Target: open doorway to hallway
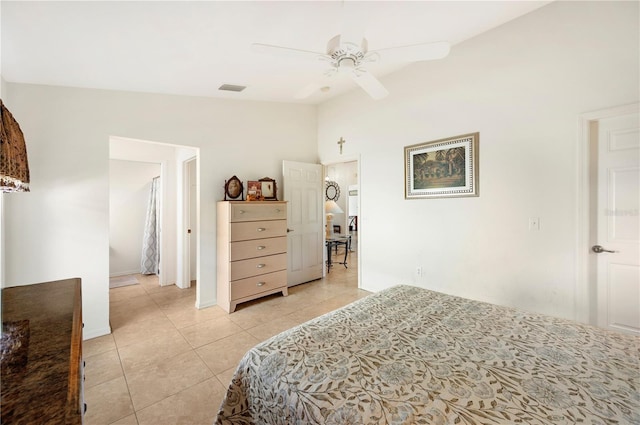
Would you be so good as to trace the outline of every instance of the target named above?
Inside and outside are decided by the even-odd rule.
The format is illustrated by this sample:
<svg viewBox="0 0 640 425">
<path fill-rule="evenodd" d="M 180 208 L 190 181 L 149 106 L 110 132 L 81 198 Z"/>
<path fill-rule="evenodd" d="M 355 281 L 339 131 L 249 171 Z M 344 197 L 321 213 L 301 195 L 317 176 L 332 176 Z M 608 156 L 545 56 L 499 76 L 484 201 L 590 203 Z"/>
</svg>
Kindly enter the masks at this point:
<svg viewBox="0 0 640 425">
<path fill-rule="evenodd" d="M 130 180 L 121 184 L 131 186 L 130 175 L 118 175 L 122 170 L 122 164 L 136 164 L 140 167 L 149 168 L 149 163 L 159 167 L 159 172 L 154 171 L 155 176 L 160 175 L 157 196 L 159 200 L 157 215 L 157 232 L 159 259 L 157 280 L 159 286 L 175 285 L 179 288 L 185 289 L 190 287 L 191 283 L 199 273 L 197 243 L 199 232 L 198 227 L 199 213 L 198 172 L 199 148 L 116 137 L 111 137 L 109 158 L 112 164 L 116 164 L 121 167 L 110 170 L 110 180 Z M 110 215 L 115 214 L 114 195 L 110 192 Z M 142 237 L 137 245 L 141 248 L 143 243 Z M 144 216 L 135 218 L 144 223 Z M 195 240 L 195 246 L 192 250 L 191 239 Z M 147 273 L 139 268 L 136 273 Z M 115 250 L 112 242 L 110 251 Z"/>
<path fill-rule="evenodd" d="M 337 243 L 332 251 L 327 250 L 327 273 L 339 266 L 352 267 L 358 270 L 359 242 L 360 223 L 359 218 L 360 214 L 359 209 L 360 202 L 359 195 L 359 160 L 354 160 L 342 162 L 324 164 L 325 194 L 325 212 L 327 216 L 327 236 L 336 235 L 348 238 L 348 243 L 344 245 Z M 346 250 L 343 254 L 342 249 Z"/>
</svg>

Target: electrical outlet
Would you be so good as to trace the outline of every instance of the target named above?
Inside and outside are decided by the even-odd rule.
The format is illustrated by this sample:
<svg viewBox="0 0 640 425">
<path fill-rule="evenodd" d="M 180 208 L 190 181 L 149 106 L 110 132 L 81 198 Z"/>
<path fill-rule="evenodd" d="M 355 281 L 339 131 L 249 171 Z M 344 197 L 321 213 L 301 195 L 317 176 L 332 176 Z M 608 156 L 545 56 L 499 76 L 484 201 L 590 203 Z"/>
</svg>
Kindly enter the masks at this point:
<svg viewBox="0 0 640 425">
<path fill-rule="evenodd" d="M 417 268 L 416 266 L 416 275 L 419 277 L 423 276 L 422 275 L 422 269 L 419 265 Z"/>
<path fill-rule="evenodd" d="M 533 217 L 529 218 L 529 230 L 532 231 L 539 231 L 540 229 L 540 219 L 537 217 Z"/>
</svg>

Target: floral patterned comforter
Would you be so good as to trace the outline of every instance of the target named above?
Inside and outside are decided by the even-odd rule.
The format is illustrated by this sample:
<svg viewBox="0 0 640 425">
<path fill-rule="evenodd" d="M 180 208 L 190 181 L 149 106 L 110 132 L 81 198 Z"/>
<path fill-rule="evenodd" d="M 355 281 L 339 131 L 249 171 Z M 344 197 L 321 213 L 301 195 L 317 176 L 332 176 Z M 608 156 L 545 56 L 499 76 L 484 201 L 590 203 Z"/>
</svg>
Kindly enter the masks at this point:
<svg viewBox="0 0 640 425">
<path fill-rule="evenodd" d="M 401 285 L 380 292 L 275 336 L 251 349 L 239 363 L 215 423 L 234 424 L 547 424 L 640 424 L 640 338 L 615 333 L 570 321 L 469 300 L 414 287 Z"/>
</svg>

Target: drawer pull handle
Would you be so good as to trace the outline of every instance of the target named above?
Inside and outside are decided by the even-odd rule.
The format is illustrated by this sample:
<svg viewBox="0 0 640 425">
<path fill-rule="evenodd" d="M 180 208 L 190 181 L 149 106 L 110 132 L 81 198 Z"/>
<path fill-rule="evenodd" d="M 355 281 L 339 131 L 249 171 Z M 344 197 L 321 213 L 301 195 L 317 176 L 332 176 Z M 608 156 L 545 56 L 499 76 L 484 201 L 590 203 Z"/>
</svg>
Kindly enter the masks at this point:
<svg viewBox="0 0 640 425">
<path fill-rule="evenodd" d="M 266 228 L 257 228 L 257 229 L 258 232 L 262 232 L 266 230 Z"/>
<path fill-rule="evenodd" d="M 263 264 L 259 264 L 255 267 L 259 268 L 263 268 L 267 265 Z"/>
<path fill-rule="evenodd" d="M 267 283 L 265 282 L 258 282 L 257 281 L 256 286 L 260 287 L 265 285 Z"/>
<path fill-rule="evenodd" d="M 264 250 L 266 247 L 267 246 L 257 246 L 257 250 Z"/>
<path fill-rule="evenodd" d="M 243 210 L 239 210 L 238 212 L 239 214 L 243 214 L 246 212 Z"/>
<path fill-rule="evenodd" d="M 274 210 L 277 212 L 275 213 L 279 213 L 282 211 L 279 209 Z"/>
</svg>

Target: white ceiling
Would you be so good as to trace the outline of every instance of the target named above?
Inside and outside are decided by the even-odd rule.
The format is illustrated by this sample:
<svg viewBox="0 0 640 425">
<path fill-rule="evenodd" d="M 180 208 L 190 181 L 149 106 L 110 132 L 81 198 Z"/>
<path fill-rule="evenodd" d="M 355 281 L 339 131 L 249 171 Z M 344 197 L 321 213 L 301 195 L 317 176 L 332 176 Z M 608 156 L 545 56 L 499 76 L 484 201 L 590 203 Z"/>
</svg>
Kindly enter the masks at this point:
<svg viewBox="0 0 640 425">
<path fill-rule="evenodd" d="M 327 40 L 341 32 L 343 15 L 365 35 L 371 50 L 426 42 L 447 41 L 454 45 L 549 3 L 549 1 L 391 1 L 360 2 L 324 1 L 171 1 L 148 1 L 134 2 L 98 1 L 44 2 L 2 0 L 0 4 L 1 28 L 1 72 L 5 81 L 12 82 L 255 100 L 316 104 L 350 90 L 361 90 L 349 78 L 339 75 L 330 79 L 330 91 L 316 93 L 306 100 L 296 100 L 292 96 L 303 87 L 322 78 L 327 63 L 272 56 L 251 51 L 251 44 L 257 42 L 325 53 Z M 378 78 L 404 67 L 407 63 L 386 63 L 382 61 L 366 68 Z M 218 91 L 221 84 L 246 85 L 246 89 L 240 93 Z"/>
</svg>

